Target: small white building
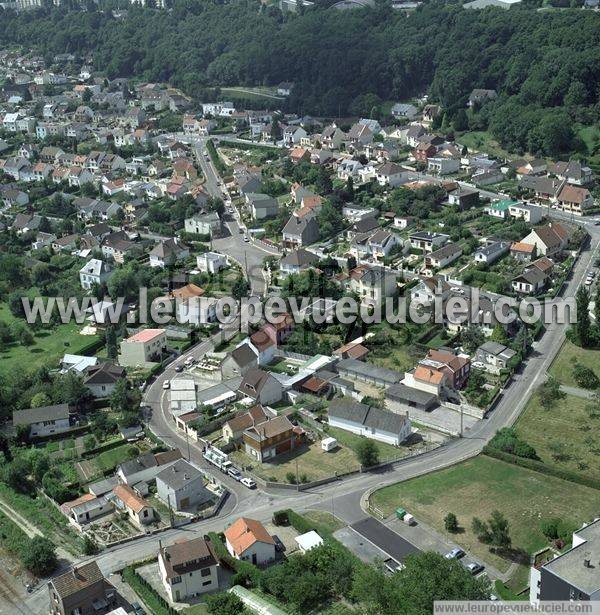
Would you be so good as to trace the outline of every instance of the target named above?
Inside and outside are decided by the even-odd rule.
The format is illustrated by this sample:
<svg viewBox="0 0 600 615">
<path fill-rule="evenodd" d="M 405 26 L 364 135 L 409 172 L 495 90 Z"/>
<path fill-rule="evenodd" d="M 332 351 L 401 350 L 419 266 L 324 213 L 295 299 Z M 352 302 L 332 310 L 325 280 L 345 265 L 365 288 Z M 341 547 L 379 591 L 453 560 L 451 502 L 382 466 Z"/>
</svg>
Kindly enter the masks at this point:
<svg viewBox="0 0 600 615">
<path fill-rule="evenodd" d="M 412 429 L 408 416 L 399 414 L 380 408 L 342 398 L 332 400 L 328 410 L 328 422 L 330 426 L 340 428 L 365 437 L 394 445 L 399 445 L 411 435 Z"/>
<path fill-rule="evenodd" d="M 201 272 L 215 274 L 221 270 L 227 268 L 228 264 L 228 261 L 226 256 L 217 252 L 207 252 L 196 257 L 197 267 Z"/>
<path fill-rule="evenodd" d="M 323 540 L 317 532 L 312 530 L 296 537 L 295 536 L 295 540 L 301 553 L 304 554 L 313 549 L 323 544 Z"/>
</svg>

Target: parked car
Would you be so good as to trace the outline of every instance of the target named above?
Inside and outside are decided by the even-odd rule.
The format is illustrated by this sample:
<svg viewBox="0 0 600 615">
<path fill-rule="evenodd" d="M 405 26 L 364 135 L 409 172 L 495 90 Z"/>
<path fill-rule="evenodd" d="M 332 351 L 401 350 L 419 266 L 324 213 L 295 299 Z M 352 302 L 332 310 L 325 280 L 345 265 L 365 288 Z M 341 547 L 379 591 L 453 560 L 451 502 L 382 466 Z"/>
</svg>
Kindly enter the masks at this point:
<svg viewBox="0 0 600 615">
<path fill-rule="evenodd" d="M 165 380 L 163 383 L 162 388 L 165 389 L 169 389 L 170 387 L 170 382 L 169 380 Z"/>
<path fill-rule="evenodd" d="M 283 552 L 287 549 L 286 548 L 284 544 L 279 538 L 277 535 L 273 535 L 273 539 L 275 543 L 275 550 L 279 552 Z"/>
<path fill-rule="evenodd" d="M 479 574 L 480 572 L 484 570 L 484 566 L 480 564 L 477 562 L 471 562 L 465 566 L 468 571 L 473 575 Z"/>
<path fill-rule="evenodd" d="M 450 552 L 446 553 L 445 558 L 448 559 L 459 559 L 465 555 L 465 553 L 462 549 L 458 548 L 453 548 Z"/>
<path fill-rule="evenodd" d="M 141 603 L 135 602 L 131 604 L 131 606 L 135 615 L 145 615 L 145 611 L 140 604 Z"/>
<path fill-rule="evenodd" d="M 238 468 L 234 467 L 230 467 L 228 471 L 228 475 L 235 479 L 237 481 L 241 481 L 242 477 L 241 473 Z"/>
<path fill-rule="evenodd" d="M 256 482 L 252 479 L 248 477 L 243 477 L 240 482 L 247 487 L 251 489 L 257 488 L 256 487 Z"/>
</svg>

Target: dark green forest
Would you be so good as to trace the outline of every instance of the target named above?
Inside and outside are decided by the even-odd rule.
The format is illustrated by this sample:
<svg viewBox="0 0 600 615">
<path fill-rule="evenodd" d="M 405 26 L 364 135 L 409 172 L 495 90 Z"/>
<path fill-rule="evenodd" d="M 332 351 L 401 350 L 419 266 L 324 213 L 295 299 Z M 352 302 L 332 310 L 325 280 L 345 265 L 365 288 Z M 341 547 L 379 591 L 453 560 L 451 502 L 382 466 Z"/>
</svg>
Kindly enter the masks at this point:
<svg viewBox="0 0 600 615">
<path fill-rule="evenodd" d="M 110 78 L 131 76 L 150 81 L 168 81 L 199 99 L 207 99 L 209 86 L 258 85 L 291 81 L 296 84 L 284 110 L 317 115 L 376 114 L 382 101 L 403 99 L 425 93 L 445 107 L 444 123 L 453 128 L 488 129 L 505 146 L 513 150 L 554 154 L 574 148 L 573 123 L 594 124 L 600 116 L 600 14 L 579 9 L 540 11 L 526 4 L 503 10 L 468 11 L 453 3 L 428 2 L 409 16 L 380 2 L 374 8 L 340 12 L 320 6 L 297 15 L 284 15 L 275 7 L 264 8 L 253 0 L 221 5 L 204 0 L 178 0 L 169 12 L 130 7 L 126 19 L 115 19 L 110 12 L 49 9 L 17 15 L 8 11 L 0 15 L 0 45 L 17 44 L 37 49 L 50 59 L 56 53 L 94 54 L 95 66 Z M 467 119 L 463 110 L 470 91 L 476 87 L 497 89 L 500 97 Z"/>
</svg>

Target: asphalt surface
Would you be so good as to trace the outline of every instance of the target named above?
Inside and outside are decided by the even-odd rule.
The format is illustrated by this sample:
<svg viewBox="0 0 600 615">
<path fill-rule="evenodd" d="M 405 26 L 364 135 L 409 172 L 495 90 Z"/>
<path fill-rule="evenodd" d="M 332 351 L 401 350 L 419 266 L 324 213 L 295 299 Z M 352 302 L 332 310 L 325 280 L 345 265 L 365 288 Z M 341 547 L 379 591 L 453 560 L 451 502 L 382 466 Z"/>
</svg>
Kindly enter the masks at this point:
<svg viewBox="0 0 600 615">
<path fill-rule="evenodd" d="M 370 516 L 350 526 L 354 530 L 360 534 L 365 538 L 399 562 L 402 563 L 408 555 L 420 552 L 417 547 Z"/>
</svg>

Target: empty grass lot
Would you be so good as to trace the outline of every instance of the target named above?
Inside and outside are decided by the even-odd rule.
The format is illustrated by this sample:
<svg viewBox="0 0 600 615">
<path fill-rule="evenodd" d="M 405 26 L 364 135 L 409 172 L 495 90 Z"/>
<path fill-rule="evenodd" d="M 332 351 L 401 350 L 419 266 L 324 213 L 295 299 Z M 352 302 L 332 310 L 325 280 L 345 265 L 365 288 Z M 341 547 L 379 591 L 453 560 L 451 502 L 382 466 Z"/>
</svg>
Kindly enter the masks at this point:
<svg viewBox="0 0 600 615">
<path fill-rule="evenodd" d="M 56 367 L 58 360 L 66 353 L 76 354 L 83 348 L 96 340 L 97 336 L 82 336 L 79 332 L 81 327 L 74 322 L 60 325 L 50 330 L 42 330 L 34 333 L 34 343 L 30 346 L 24 346 L 15 342 L 4 346 L 0 352 L 0 372 L 9 372 L 26 369 L 30 371 L 44 365 Z M 0 303 L 0 320 L 10 325 L 17 320 L 26 324 L 24 320 L 16 319 L 11 313 L 6 303 Z"/>
<path fill-rule="evenodd" d="M 472 517 L 487 519 L 495 508 L 503 513 L 509 522 L 513 547 L 531 553 L 546 545 L 546 541 L 539 528 L 540 520 L 549 517 L 559 517 L 575 527 L 597 516 L 600 505 L 600 493 L 596 490 L 480 455 L 476 458 L 437 472 L 378 490 L 372 496 L 371 502 L 389 516 L 400 505 L 414 514 L 416 518 L 433 527 L 442 534 L 446 534 L 443 519 L 449 511 L 457 515 L 462 532 L 451 537 L 463 548 L 502 571 L 509 569 L 511 561 L 489 552 L 488 547 L 479 542 L 471 530 Z"/>
<path fill-rule="evenodd" d="M 600 350 L 584 349 L 577 346 L 566 340 L 549 369 L 550 374 L 555 377 L 558 381 L 567 386 L 580 387 L 575 381 L 573 377 L 573 369 L 576 362 L 595 371 L 600 378 Z"/>
<path fill-rule="evenodd" d="M 538 396 L 533 394 L 516 425 L 518 435 L 536 449 L 538 455 L 544 463 L 588 477 L 593 478 L 600 476 L 600 435 L 597 428 L 600 420 L 590 418 L 586 408 L 590 403 L 586 400 L 578 397 L 568 396 L 557 403 L 554 408 L 546 410 L 540 406 Z M 552 446 L 558 442 L 563 444 L 564 451 L 555 450 Z"/>
</svg>

